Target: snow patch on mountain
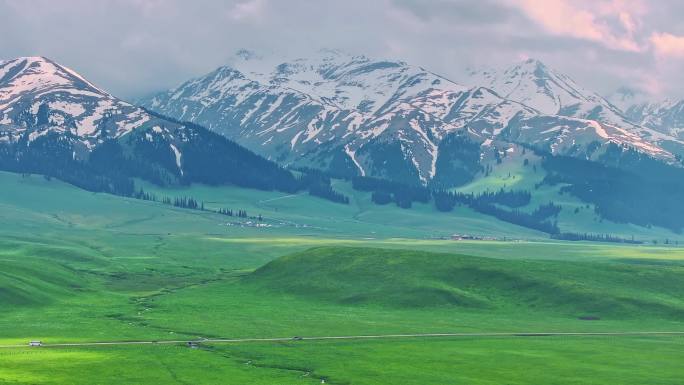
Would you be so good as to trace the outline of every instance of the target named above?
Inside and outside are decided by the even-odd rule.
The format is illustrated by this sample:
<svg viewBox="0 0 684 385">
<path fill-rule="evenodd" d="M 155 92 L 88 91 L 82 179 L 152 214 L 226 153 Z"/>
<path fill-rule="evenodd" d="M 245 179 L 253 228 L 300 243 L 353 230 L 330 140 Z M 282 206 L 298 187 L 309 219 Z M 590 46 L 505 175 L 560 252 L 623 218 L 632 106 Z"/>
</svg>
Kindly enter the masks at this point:
<svg viewBox="0 0 684 385">
<path fill-rule="evenodd" d="M 684 100 L 663 100 L 663 101 L 651 103 L 642 103 L 633 105 L 626 110 L 626 115 L 641 125 L 658 133 L 684 140 Z"/>
<path fill-rule="evenodd" d="M 183 170 L 181 166 L 181 158 L 182 154 L 181 153 L 176 146 L 173 143 L 169 144 L 169 145 L 174 154 L 176 164 L 182 176 L 183 174 Z"/>
<path fill-rule="evenodd" d="M 552 69 L 537 59 L 529 59 L 502 70 L 470 71 L 470 76 L 474 84 L 485 86 L 493 90 L 503 98 L 519 102 L 545 115 L 558 115 L 597 120 L 620 125 L 630 125 L 629 121 L 623 116 L 621 111 L 600 95 L 581 86 L 568 76 Z"/>
</svg>

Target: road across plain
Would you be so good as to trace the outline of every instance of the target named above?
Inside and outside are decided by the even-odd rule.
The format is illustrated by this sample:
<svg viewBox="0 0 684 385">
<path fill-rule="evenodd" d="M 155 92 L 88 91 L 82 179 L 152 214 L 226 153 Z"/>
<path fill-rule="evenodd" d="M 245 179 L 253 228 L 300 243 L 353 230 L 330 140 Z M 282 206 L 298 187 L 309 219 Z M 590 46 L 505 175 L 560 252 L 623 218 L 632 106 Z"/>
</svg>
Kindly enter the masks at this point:
<svg viewBox="0 0 684 385">
<path fill-rule="evenodd" d="M 668 331 L 640 331 L 635 332 L 492 332 L 470 333 L 439 333 L 405 334 L 338 336 L 290 337 L 258 338 L 226 338 L 178 340 L 119 341 L 85 342 L 59 343 L 42 343 L 39 348 L 113 346 L 138 345 L 171 345 L 195 343 L 204 343 L 208 344 L 227 343 L 273 342 L 304 341 L 347 340 L 388 339 L 419 338 L 460 337 L 482 338 L 501 337 L 519 338 L 528 337 L 580 337 L 603 336 L 625 337 L 634 336 L 684 336 L 684 332 Z M 0 345 L 0 349 L 25 348 L 30 347 L 26 344 L 15 344 L 11 345 Z"/>
</svg>

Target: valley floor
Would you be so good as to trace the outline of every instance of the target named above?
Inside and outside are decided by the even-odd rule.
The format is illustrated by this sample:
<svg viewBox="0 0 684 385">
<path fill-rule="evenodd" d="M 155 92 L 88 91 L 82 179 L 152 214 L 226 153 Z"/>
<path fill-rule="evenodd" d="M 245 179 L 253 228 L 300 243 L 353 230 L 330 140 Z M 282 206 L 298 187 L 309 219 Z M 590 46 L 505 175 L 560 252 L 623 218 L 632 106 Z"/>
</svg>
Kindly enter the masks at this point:
<svg viewBox="0 0 684 385">
<path fill-rule="evenodd" d="M 81 191 L 43 178 L 0 174 L 0 326 L 0 345 L 26 344 L 33 339 L 49 344 L 104 341 L 178 341 L 219 338 L 247 339 L 281 337 L 286 340 L 201 344 L 197 350 L 180 344 L 0 348 L 0 384 L 320 384 L 507 384 L 680 384 L 684 374 L 684 337 L 678 335 L 468 336 L 333 340 L 297 340 L 292 337 L 435 333 L 624 332 L 684 331 L 684 249 L 666 246 L 552 242 L 533 232 L 501 223 L 490 223 L 470 211 L 439 219 L 420 210 L 407 212 L 387 207 L 338 206 L 307 197 L 292 197 L 234 189 L 222 194 L 209 188 L 195 188 L 193 194 L 212 204 L 264 214 L 272 228 L 242 226 L 222 216 Z M 434 236 L 448 236 L 452 232 L 514 233 L 515 241 L 458 241 L 429 239 Z"/>
</svg>

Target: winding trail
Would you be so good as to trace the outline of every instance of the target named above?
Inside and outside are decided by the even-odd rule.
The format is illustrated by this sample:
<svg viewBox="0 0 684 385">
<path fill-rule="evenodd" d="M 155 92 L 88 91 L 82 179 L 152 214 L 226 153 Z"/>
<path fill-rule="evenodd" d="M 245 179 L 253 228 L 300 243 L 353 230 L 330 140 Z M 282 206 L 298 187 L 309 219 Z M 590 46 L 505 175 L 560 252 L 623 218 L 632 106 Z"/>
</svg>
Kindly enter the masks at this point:
<svg viewBox="0 0 684 385">
<path fill-rule="evenodd" d="M 195 343 L 201 344 L 266 342 L 289 342 L 337 340 L 362 340 L 385 339 L 460 337 L 482 338 L 499 337 L 521 338 L 528 337 L 580 337 L 603 336 L 623 337 L 638 336 L 684 336 L 684 332 L 666 331 L 638 331 L 634 332 L 492 332 L 470 333 L 440 333 L 406 334 L 366 335 L 344 336 L 293 337 L 257 338 L 211 339 L 177 340 L 121 341 L 86 342 L 60 343 L 44 343 L 40 346 L 34 348 L 67 347 L 119 346 L 132 345 L 169 345 Z M 16 344 L 12 345 L 0 345 L 0 349 L 25 348 L 30 347 L 26 344 Z"/>
</svg>

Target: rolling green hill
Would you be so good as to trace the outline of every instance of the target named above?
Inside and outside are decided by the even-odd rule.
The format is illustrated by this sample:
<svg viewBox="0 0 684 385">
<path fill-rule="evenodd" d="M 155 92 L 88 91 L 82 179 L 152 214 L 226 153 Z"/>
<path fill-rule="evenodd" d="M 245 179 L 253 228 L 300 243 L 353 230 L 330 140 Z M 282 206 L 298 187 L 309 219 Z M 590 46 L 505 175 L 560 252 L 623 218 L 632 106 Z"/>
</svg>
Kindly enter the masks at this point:
<svg viewBox="0 0 684 385">
<path fill-rule="evenodd" d="M 680 296 L 684 291 L 684 264 L 675 264 L 656 267 L 652 265 L 577 262 L 515 261 L 415 251 L 333 247 L 321 247 L 279 258 L 256 270 L 246 281 L 269 289 L 342 304 L 376 304 L 410 308 L 452 306 L 464 308 L 500 310 L 514 308 L 549 312 L 579 317 L 589 315 L 604 318 L 631 317 L 640 312 L 653 316 L 684 319 L 684 302 Z"/>
</svg>

